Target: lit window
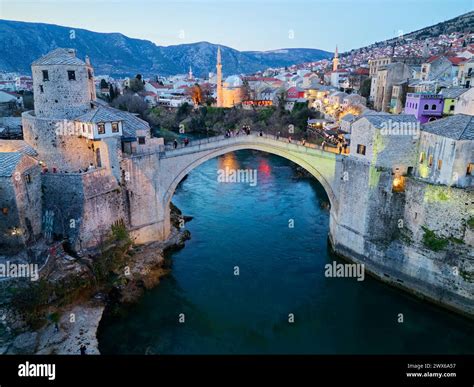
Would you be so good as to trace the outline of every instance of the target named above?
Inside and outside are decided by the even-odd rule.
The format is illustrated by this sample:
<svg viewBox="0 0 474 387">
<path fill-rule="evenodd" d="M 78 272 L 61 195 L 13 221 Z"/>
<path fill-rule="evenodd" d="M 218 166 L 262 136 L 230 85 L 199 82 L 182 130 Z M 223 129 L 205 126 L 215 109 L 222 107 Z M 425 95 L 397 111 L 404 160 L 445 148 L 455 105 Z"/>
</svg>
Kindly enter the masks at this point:
<svg viewBox="0 0 474 387">
<path fill-rule="evenodd" d="M 99 123 L 97 124 L 98 130 L 98 134 L 105 134 L 105 124 L 103 123 Z"/>
<path fill-rule="evenodd" d="M 112 122 L 112 132 L 114 133 L 118 133 L 119 131 L 119 126 L 118 122 Z"/>
<path fill-rule="evenodd" d="M 48 70 L 42 70 L 43 80 L 44 81 L 49 81 L 49 75 Z"/>
<path fill-rule="evenodd" d="M 2 211 L 3 215 L 8 215 L 9 209 L 7 207 L 3 207 L 5 208 L 2 208 Z"/>
<path fill-rule="evenodd" d="M 473 173 L 474 168 L 474 164 L 473 163 L 469 163 L 467 167 L 466 175 L 472 175 Z"/>
<path fill-rule="evenodd" d="M 419 163 L 423 163 L 425 159 L 425 154 L 426 153 L 422 152 L 421 151 L 419 159 Z"/>
<path fill-rule="evenodd" d="M 360 154 L 365 155 L 366 153 L 366 146 L 361 144 L 358 144 L 357 147 L 357 153 Z"/>
<path fill-rule="evenodd" d="M 68 75 L 68 80 L 76 80 L 75 71 L 71 70 L 69 70 L 67 71 Z"/>
<path fill-rule="evenodd" d="M 440 159 L 439 158 L 437 164 L 438 170 L 441 170 L 442 166 L 442 160 Z"/>
<path fill-rule="evenodd" d="M 429 157 L 428 166 L 431 167 L 432 167 L 433 163 L 433 157 L 431 154 Z"/>
</svg>

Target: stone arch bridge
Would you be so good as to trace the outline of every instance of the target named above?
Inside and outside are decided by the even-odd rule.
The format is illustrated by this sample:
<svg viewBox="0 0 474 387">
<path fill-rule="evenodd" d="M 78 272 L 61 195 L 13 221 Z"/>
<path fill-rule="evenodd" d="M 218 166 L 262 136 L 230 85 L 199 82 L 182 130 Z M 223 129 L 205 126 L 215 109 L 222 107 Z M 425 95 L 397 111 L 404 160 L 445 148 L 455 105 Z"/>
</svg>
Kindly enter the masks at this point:
<svg viewBox="0 0 474 387">
<path fill-rule="evenodd" d="M 156 151 L 140 154 L 136 154 L 123 162 L 122 169 L 123 179 L 128 193 L 127 198 L 129 209 L 129 223 L 132 234 L 138 243 L 146 243 L 152 241 L 166 239 L 170 233 L 170 203 L 175 190 L 182 179 L 192 170 L 208 160 L 233 151 L 248 149 L 261 151 L 280 156 L 292 161 L 306 170 L 318 180 L 324 188 L 331 203 L 331 223 L 337 215 L 339 204 L 338 194 L 340 182 L 342 178 L 342 161 L 345 156 L 312 144 L 303 145 L 299 142 L 264 134 L 251 133 L 232 137 L 218 136 L 190 142 L 187 146 L 181 146 L 175 149 L 168 145 Z"/>
</svg>

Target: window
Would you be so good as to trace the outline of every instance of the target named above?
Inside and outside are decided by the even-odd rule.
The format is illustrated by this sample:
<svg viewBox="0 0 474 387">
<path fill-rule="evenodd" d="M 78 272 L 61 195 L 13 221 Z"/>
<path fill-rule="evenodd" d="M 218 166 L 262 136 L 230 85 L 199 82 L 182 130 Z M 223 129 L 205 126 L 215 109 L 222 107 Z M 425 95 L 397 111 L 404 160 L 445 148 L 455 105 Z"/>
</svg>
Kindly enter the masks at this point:
<svg viewBox="0 0 474 387">
<path fill-rule="evenodd" d="M 360 154 L 365 155 L 366 153 L 366 146 L 361 144 L 358 144 L 357 147 L 357 153 Z"/>
<path fill-rule="evenodd" d="M 98 134 L 105 134 L 105 124 L 103 123 L 99 123 L 97 124 L 98 130 Z"/>
<path fill-rule="evenodd" d="M 424 110 L 428 110 L 429 109 L 429 105 L 427 104 L 424 105 Z"/>
<path fill-rule="evenodd" d="M 31 176 L 30 174 L 26 174 L 25 177 L 25 182 L 29 184 L 31 183 L 32 179 L 31 180 Z"/>
<path fill-rule="evenodd" d="M 436 110 L 436 104 L 432 104 L 431 110 Z"/>
<path fill-rule="evenodd" d="M 3 207 L 2 210 L 3 215 L 8 215 L 9 209 L 7 207 Z"/>
<path fill-rule="evenodd" d="M 440 159 L 439 158 L 437 164 L 438 170 L 441 170 L 442 166 L 442 160 Z"/>
<path fill-rule="evenodd" d="M 419 163 L 423 163 L 425 160 L 425 154 L 426 153 L 422 152 L 421 151 L 419 159 Z"/>
<path fill-rule="evenodd" d="M 145 137 L 138 137 L 138 143 L 142 145 L 145 144 Z"/>
<path fill-rule="evenodd" d="M 431 167 L 432 167 L 433 163 L 433 157 L 431 154 L 429 157 L 428 166 Z"/>
<path fill-rule="evenodd" d="M 466 174 L 467 175 L 472 175 L 473 173 L 474 168 L 474 164 L 473 163 L 469 163 L 467 167 Z"/>
<path fill-rule="evenodd" d="M 92 125 L 88 125 L 88 130 L 89 134 L 92 134 Z"/>
<path fill-rule="evenodd" d="M 93 75 L 91 70 L 89 68 L 88 71 L 88 78 L 91 79 L 93 78 Z"/>
<path fill-rule="evenodd" d="M 43 80 L 44 81 L 49 81 L 49 75 L 48 70 L 42 70 Z"/>
<path fill-rule="evenodd" d="M 117 122 L 112 122 L 112 133 L 118 133 L 119 131 L 119 123 Z"/>
<path fill-rule="evenodd" d="M 67 71 L 68 75 L 68 80 L 76 80 L 75 71 L 71 70 L 69 70 Z"/>
<path fill-rule="evenodd" d="M 40 87 L 40 93 L 44 93 L 44 90 L 43 85 L 38 86 Z"/>
<path fill-rule="evenodd" d="M 82 124 L 82 133 L 86 133 L 85 124 Z"/>
</svg>

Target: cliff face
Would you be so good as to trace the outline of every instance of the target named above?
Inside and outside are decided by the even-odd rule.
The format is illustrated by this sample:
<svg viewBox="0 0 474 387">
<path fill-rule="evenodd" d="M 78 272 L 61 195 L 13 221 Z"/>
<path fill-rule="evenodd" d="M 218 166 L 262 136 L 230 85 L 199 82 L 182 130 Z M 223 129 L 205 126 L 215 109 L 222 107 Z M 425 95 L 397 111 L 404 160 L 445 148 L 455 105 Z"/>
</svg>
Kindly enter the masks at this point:
<svg viewBox="0 0 474 387">
<path fill-rule="evenodd" d="M 390 172 L 377 171 L 369 166 L 363 172 L 359 165 L 359 174 L 351 174 L 352 178 L 341 188 L 340 211 L 331 218 L 330 237 L 335 252 L 348 259 L 365 265 L 367 271 L 384 281 L 467 316 L 474 317 L 474 244 L 473 231 L 468 224 L 473 215 L 472 206 L 474 195 L 472 191 L 444 186 L 435 186 L 407 177 L 404 192 L 392 192 L 392 177 Z M 360 188 L 367 185 L 371 187 L 366 193 Z M 351 168 L 349 160 L 345 168 Z"/>
</svg>

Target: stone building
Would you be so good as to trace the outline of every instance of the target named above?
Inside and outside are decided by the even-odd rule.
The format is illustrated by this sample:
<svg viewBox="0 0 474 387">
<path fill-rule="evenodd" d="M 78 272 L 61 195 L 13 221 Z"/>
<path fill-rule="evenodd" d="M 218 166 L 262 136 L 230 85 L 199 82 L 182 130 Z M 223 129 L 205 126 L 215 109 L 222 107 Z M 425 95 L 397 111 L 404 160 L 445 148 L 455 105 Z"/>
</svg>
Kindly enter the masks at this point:
<svg viewBox="0 0 474 387">
<path fill-rule="evenodd" d="M 408 93 L 406 99 L 405 106 L 404 110 L 405 114 L 413 114 L 421 123 L 425 123 L 429 121 L 433 121 L 442 117 L 444 104 L 442 96 L 437 94 L 425 93 Z"/>
<path fill-rule="evenodd" d="M 380 114 L 363 115 L 351 124 L 351 135 L 350 154 L 356 159 L 369 163 L 375 167 L 396 171 L 402 174 L 411 173 L 415 164 L 419 132 L 419 124 L 413 115 L 402 114 L 398 115 Z"/>
<path fill-rule="evenodd" d="M 41 196 L 41 183 L 40 168 L 36 160 L 31 157 L 20 152 L 0 152 L 0 250 L 27 245 L 35 241 L 42 232 L 41 224 L 42 209 Z"/>
<path fill-rule="evenodd" d="M 83 61 L 76 57 L 75 49 L 70 49 L 58 48 L 37 60 L 32 63 L 34 97 L 35 111 L 37 117 L 59 119 L 70 119 L 86 112 L 90 109 L 90 102 L 96 100 L 96 95 L 93 72 L 89 59 Z"/>
<path fill-rule="evenodd" d="M 26 203 L 38 216 L 26 215 L 19 210 L 8 210 L 9 215 L 18 219 L 9 218 L 8 225 L 18 225 L 20 233 L 16 231 L 12 244 L 23 245 L 43 230 L 41 211 L 51 227 L 47 238 L 57 237 L 66 238 L 72 247 L 78 249 L 97 245 L 110 231 L 111 225 L 121 221 L 128 227 L 130 218 L 127 195 L 133 194 L 122 189 L 121 184 L 123 180 L 122 164 L 135 154 L 160 150 L 164 139 L 151 138 L 149 124 L 133 114 L 115 109 L 96 99 L 93 68 L 88 58 L 83 61 L 75 56 L 75 50 L 59 48 L 32 63 L 35 110 L 22 113 L 22 123 L 24 142 L 20 147 L 30 150 L 33 158 L 23 155 L 22 164 L 29 160 L 41 165 L 42 173 L 31 180 L 24 195 L 13 183 L 5 185 L 10 197 L 22 195 L 21 203 Z M 7 155 L 8 149 L 15 149 L 11 141 L 6 141 L 0 148 L 1 155 Z M 6 207 L 14 207 L 11 199 Z M 8 170 L 3 178 L 9 180 Z"/>
<path fill-rule="evenodd" d="M 375 110 L 387 112 L 390 110 L 390 107 L 392 95 L 392 89 L 394 85 L 407 80 L 411 78 L 412 72 L 408 65 L 399 62 L 395 62 L 384 66 L 379 67 L 376 76 L 376 78 L 371 88 L 371 96 L 373 100 Z"/>
<path fill-rule="evenodd" d="M 465 188 L 474 186 L 474 116 L 458 114 L 425 124 L 422 128 L 418 152 L 419 152 L 415 175 L 420 178 L 433 184 L 440 184 Z"/>
<path fill-rule="evenodd" d="M 450 115 L 454 114 L 456 105 L 462 95 L 468 91 L 469 89 L 464 88 L 460 87 L 451 87 L 449 88 L 444 88 L 438 93 L 443 97 L 444 101 L 443 106 L 443 115 Z"/>
</svg>

